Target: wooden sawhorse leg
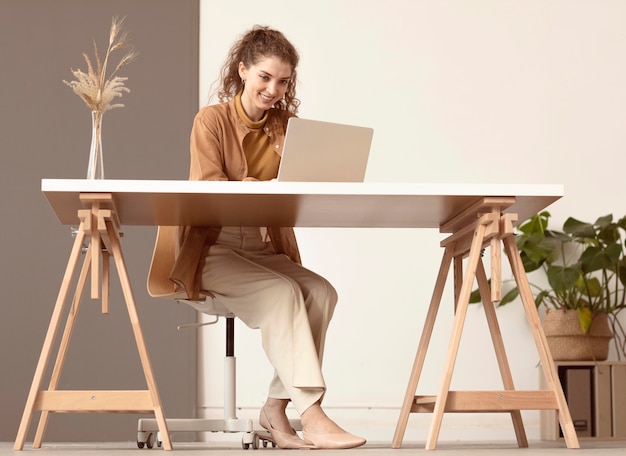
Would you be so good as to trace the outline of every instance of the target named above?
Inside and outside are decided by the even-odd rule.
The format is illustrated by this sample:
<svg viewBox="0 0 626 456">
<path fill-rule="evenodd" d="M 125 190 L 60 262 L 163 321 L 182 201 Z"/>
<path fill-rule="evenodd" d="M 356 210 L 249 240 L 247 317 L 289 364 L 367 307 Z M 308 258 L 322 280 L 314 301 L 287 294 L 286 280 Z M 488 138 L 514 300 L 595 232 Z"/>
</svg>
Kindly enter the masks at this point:
<svg viewBox="0 0 626 456">
<path fill-rule="evenodd" d="M 567 448 L 578 448 L 579 444 L 563 392 L 552 359 L 513 235 L 513 222 L 517 220 L 514 214 L 501 215 L 502 210 L 515 202 L 503 197 L 502 201 L 484 199 L 469 210 L 442 226 L 442 231 L 450 230 L 454 233 L 441 243 L 445 250 L 411 374 L 392 443 L 392 448 L 400 448 L 410 413 L 423 412 L 434 413 L 425 449 L 435 449 L 444 413 L 451 412 L 503 412 L 511 414 L 519 447 L 528 447 L 520 410 L 557 409 Z M 542 365 L 548 366 L 545 373 L 548 390 L 524 391 L 515 390 L 493 302 L 501 299 L 500 260 L 499 250 L 503 244 L 520 294 Z M 472 288 L 477 279 L 504 387 L 502 391 L 449 391 Z M 416 392 L 446 280 L 446 273 L 454 261 L 455 315 L 445 363 L 444 373 L 437 396 L 419 396 Z M 492 280 L 490 288 L 481 258 L 486 246 L 492 249 Z M 467 256 L 465 274 L 462 270 L 462 259 Z"/>
<path fill-rule="evenodd" d="M 34 448 L 40 448 L 50 412 L 103 413 L 150 413 L 155 415 L 165 450 L 171 450 L 172 446 L 141 327 L 120 243 L 120 224 L 115 212 L 114 202 L 110 194 L 85 194 L 80 197 L 87 209 L 79 211 L 80 223 L 38 362 L 14 446 L 14 450 L 22 450 L 34 411 L 42 411 L 34 441 Z M 110 256 L 114 258 L 148 389 L 144 390 L 110 391 L 75 391 L 57 390 L 58 385 L 83 291 L 91 271 L 92 298 L 97 299 L 100 295 L 100 277 L 102 286 L 102 312 L 108 313 L 108 288 L 109 284 L 108 261 Z M 61 340 L 48 389 L 41 390 L 43 380 L 52 352 L 52 348 L 60 327 L 71 285 L 86 238 L 89 243 Z M 103 260 L 103 269 L 99 268 L 101 255 Z"/>
</svg>

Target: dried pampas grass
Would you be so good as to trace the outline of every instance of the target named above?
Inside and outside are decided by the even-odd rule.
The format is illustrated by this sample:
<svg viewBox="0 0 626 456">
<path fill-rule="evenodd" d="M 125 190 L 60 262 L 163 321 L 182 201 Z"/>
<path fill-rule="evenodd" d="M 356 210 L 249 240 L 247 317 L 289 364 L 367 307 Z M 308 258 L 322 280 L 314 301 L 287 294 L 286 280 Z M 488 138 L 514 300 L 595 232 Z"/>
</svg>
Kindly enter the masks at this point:
<svg viewBox="0 0 626 456">
<path fill-rule="evenodd" d="M 108 48 L 102 62 L 94 39 L 93 43 L 95 67 L 86 52 L 82 54 L 87 65 L 87 74 L 79 69 L 71 71 L 76 80 L 63 82 L 82 98 L 91 111 L 103 112 L 114 108 L 125 106 L 119 103 L 113 104 L 114 97 L 122 97 L 124 92 L 131 92 L 123 83 L 129 78 L 116 75 L 119 70 L 136 58 L 137 54 L 132 46 L 128 46 L 128 36 L 126 31 L 123 27 L 124 18 L 113 17 L 110 30 Z M 122 49 L 127 49 L 126 53 L 121 59 L 113 71 L 107 76 L 107 68 L 111 54 L 115 51 Z"/>
</svg>

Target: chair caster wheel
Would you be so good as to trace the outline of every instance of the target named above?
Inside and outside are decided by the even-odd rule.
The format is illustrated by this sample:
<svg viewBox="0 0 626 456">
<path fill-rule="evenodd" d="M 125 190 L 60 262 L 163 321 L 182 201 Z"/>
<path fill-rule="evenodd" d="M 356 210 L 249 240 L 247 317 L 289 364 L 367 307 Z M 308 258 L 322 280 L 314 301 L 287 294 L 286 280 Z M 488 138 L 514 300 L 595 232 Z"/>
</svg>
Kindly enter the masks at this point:
<svg viewBox="0 0 626 456">
<path fill-rule="evenodd" d="M 137 441 L 137 445 L 139 449 L 143 449 L 145 445 L 148 449 L 152 449 L 154 445 L 154 436 L 152 433 L 148 433 L 144 440 L 143 441 L 138 439 Z"/>
</svg>

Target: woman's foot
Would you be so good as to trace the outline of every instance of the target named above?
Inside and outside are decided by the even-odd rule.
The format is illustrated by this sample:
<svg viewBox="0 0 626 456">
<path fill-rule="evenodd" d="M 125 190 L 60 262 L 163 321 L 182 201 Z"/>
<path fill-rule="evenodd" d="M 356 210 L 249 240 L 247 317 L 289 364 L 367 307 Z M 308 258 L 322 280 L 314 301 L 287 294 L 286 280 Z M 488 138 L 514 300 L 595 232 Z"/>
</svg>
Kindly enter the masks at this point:
<svg viewBox="0 0 626 456">
<path fill-rule="evenodd" d="M 318 449 L 345 449 L 358 447 L 366 443 L 366 439 L 351 434 L 347 432 L 340 427 L 329 418 L 318 404 L 314 404 L 302 414 L 301 418 L 303 429 L 302 433 L 304 438 L 304 442 L 313 446 Z"/>
<path fill-rule="evenodd" d="M 276 418 L 277 426 L 280 421 L 283 426 L 281 426 L 287 430 L 279 430 L 278 428 L 274 427 L 264 407 L 261 410 L 259 420 L 259 424 L 270 433 L 272 439 L 277 446 L 282 449 L 291 449 L 310 448 L 311 446 L 306 444 L 297 434 L 295 430 L 291 426 L 287 418 L 283 412 L 284 420 Z M 278 416 L 277 414 L 273 414 L 274 416 Z M 286 421 L 287 426 L 284 425 Z"/>
</svg>

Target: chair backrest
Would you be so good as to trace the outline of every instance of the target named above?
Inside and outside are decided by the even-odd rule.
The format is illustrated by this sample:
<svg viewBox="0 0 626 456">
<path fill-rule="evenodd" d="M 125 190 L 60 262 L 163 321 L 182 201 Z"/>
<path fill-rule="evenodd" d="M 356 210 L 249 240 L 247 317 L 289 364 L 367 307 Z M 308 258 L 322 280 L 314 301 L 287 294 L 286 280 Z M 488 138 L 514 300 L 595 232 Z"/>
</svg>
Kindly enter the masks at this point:
<svg viewBox="0 0 626 456">
<path fill-rule="evenodd" d="M 169 280 L 169 275 L 174 265 L 175 260 L 176 242 L 176 226 L 159 226 L 158 229 L 147 281 L 147 288 L 149 295 L 153 297 L 170 298 L 175 299 L 178 294 L 181 298 L 184 294 L 177 290 L 176 286 L 173 282 Z"/>
<path fill-rule="evenodd" d="M 155 244 L 147 281 L 147 289 L 150 296 L 160 298 L 167 298 L 190 305 L 198 311 L 206 314 L 233 318 L 234 316 L 228 309 L 214 299 L 214 295 L 209 291 L 200 291 L 201 300 L 195 301 L 186 299 L 186 293 L 177 289 L 176 285 L 168 278 L 175 262 L 176 246 L 176 234 L 177 227 L 173 226 L 159 226 L 157 232 Z"/>
</svg>

